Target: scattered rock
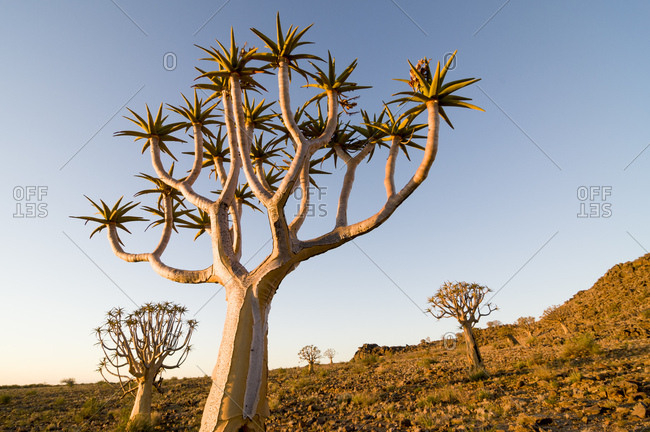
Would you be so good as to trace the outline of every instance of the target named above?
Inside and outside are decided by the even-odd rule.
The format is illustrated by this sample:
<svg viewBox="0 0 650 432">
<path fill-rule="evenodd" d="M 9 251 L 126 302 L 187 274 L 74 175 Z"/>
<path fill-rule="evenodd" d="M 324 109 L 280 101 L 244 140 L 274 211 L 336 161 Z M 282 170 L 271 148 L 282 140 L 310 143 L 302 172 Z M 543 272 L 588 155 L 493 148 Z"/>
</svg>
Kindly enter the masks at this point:
<svg viewBox="0 0 650 432">
<path fill-rule="evenodd" d="M 631 412 L 631 415 L 635 416 L 642 419 L 646 418 L 647 414 L 647 407 L 644 403 L 638 402 L 634 407 Z"/>
<path fill-rule="evenodd" d="M 582 410 L 585 415 L 592 415 L 592 416 L 601 414 L 603 412 L 603 408 L 600 406 L 596 405 L 594 406 L 588 407 Z"/>
</svg>

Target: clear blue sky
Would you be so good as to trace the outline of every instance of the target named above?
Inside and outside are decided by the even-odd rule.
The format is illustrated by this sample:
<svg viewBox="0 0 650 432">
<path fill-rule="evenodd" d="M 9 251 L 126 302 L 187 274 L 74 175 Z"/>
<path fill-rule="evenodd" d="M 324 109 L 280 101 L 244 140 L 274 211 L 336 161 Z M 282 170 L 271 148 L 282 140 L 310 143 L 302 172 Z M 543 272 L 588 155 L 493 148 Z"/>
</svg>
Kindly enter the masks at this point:
<svg viewBox="0 0 650 432">
<path fill-rule="evenodd" d="M 113 201 L 124 194 L 129 200 L 144 184 L 132 174 L 153 171 L 138 144 L 111 134 L 128 127 L 125 105 L 141 112 L 145 104 L 179 103 L 181 91 L 189 95 L 201 54 L 194 44 L 211 45 L 215 38 L 226 42 L 230 26 L 234 26 L 238 40 L 258 44 L 249 27 L 272 33 L 277 9 L 286 25 L 315 26 L 307 33 L 315 53 L 326 56 L 328 48 L 341 63 L 360 60 L 352 79 L 374 88 L 361 92 L 360 106 L 372 112 L 404 86 L 392 79 L 408 76 L 407 59 L 440 58 L 458 48 L 458 62 L 450 78 L 482 77 L 481 83 L 464 92 L 487 112 L 450 111 L 456 130 L 443 126 L 438 157 L 427 182 L 379 229 L 339 249 L 305 262 L 283 283 L 274 300 L 270 317 L 269 346 L 271 368 L 298 365 L 297 351 L 307 343 L 338 350 L 337 360 L 348 360 L 362 343 L 414 344 L 426 337 L 436 338 L 457 328 L 453 321 L 437 321 L 421 312 L 428 298 L 444 280 L 473 280 L 499 291 L 493 300 L 501 309 L 490 318 L 512 323 L 518 316 L 539 316 L 546 307 L 562 302 L 591 285 L 612 265 L 644 255 L 650 246 L 649 210 L 650 124 L 648 120 L 650 7 L 647 2 L 565 1 L 525 2 L 521 0 L 468 2 L 381 1 L 329 2 L 195 1 L 190 6 L 149 1 L 1 2 L 0 27 L 0 122 L 4 167 L 0 184 L 1 291 L 0 384 L 55 383 L 68 376 L 84 382 L 101 379 L 94 371 L 101 354 L 92 332 L 110 308 L 168 299 L 185 305 L 200 323 L 192 343 L 196 347 L 183 368 L 166 376 L 195 376 L 211 372 L 216 358 L 226 307 L 223 291 L 212 285 L 185 286 L 162 280 L 145 264 L 128 264 L 114 257 L 103 234 L 89 240 L 90 228 L 68 216 L 90 213 L 84 194 Z M 351 215 L 358 220 L 379 207 L 384 196 L 379 159 L 359 171 Z M 209 246 L 204 237 L 195 243 L 186 232 L 165 255 L 170 263 L 199 269 L 210 262 Z M 245 260 L 260 261 L 268 235 L 264 218 L 252 215 L 245 220 Z M 323 180 L 328 187 L 323 201 L 329 217 L 309 219 L 306 235 L 330 228 L 341 173 Z M 156 239 L 157 232 L 142 233 L 143 223 L 124 239 L 129 251 L 146 251 Z M 611 217 L 578 218 L 582 204 L 611 212 Z M 47 217 L 15 218 L 15 213 L 39 204 Z M 612 194 L 579 200 L 578 189 L 584 187 Z M 292 95 L 297 104 L 314 93 L 295 84 Z M 21 193 L 46 189 L 46 196 L 28 201 Z M 414 166 L 400 162 L 400 179 L 406 179 Z"/>
</svg>

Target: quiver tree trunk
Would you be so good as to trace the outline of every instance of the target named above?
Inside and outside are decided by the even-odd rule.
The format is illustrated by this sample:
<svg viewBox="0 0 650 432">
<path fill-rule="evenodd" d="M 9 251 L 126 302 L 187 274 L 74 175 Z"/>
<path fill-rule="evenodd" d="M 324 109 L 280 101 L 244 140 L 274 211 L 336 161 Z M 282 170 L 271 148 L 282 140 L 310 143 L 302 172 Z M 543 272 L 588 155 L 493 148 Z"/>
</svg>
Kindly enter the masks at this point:
<svg viewBox="0 0 650 432">
<path fill-rule="evenodd" d="M 569 335 L 570 333 L 569 329 L 568 328 L 563 322 L 559 322 L 559 324 L 563 331 L 565 335 Z"/>
<path fill-rule="evenodd" d="M 308 365 L 308 373 L 311 374 L 314 372 L 314 362 L 309 362 Z"/>
<path fill-rule="evenodd" d="M 212 386 L 205 406 L 200 432 L 228 432 L 265 431 L 264 423 L 270 412 L 267 399 L 267 383 L 268 361 L 267 341 L 269 302 L 261 301 L 253 287 L 246 289 L 245 294 L 230 292 L 227 299 L 228 307 L 217 363 L 212 374 Z"/>
<path fill-rule="evenodd" d="M 147 374 L 146 376 L 138 379 L 137 381 L 138 385 L 134 404 L 129 419 L 130 422 L 137 418 L 142 419 L 149 423 L 151 420 L 151 412 L 152 394 L 154 374 Z"/>
<path fill-rule="evenodd" d="M 484 369 L 483 361 L 477 344 L 476 343 L 473 333 L 472 328 L 469 324 L 463 324 L 462 327 L 466 345 L 468 361 L 469 361 L 472 369 Z"/>
</svg>

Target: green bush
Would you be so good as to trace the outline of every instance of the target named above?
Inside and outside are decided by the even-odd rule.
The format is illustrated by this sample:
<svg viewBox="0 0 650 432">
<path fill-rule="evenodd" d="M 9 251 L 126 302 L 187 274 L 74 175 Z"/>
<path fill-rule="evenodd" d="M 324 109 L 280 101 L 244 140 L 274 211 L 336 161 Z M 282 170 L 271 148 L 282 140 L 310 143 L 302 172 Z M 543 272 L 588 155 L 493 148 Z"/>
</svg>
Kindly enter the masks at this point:
<svg viewBox="0 0 650 432">
<path fill-rule="evenodd" d="M 581 381 L 583 377 L 582 373 L 581 373 L 578 371 L 573 371 L 568 377 L 569 384 L 570 383 L 575 383 Z"/>
<path fill-rule="evenodd" d="M 480 389 L 476 394 L 476 400 L 481 401 L 493 399 L 494 395 L 490 392 L 484 389 Z"/>
<path fill-rule="evenodd" d="M 442 404 L 455 404 L 459 402 L 459 398 L 457 394 L 454 389 L 450 389 L 441 389 L 435 390 L 427 395 L 422 397 L 417 400 L 417 406 L 421 408 L 431 408 L 437 405 Z"/>
<path fill-rule="evenodd" d="M 61 384 L 64 384 L 68 386 L 72 386 L 76 384 L 76 382 L 75 378 L 65 378 L 60 381 Z"/>
<path fill-rule="evenodd" d="M 349 393 L 341 393 L 343 394 L 339 394 L 336 399 L 339 404 L 347 404 L 351 402 L 353 396 Z"/>
<path fill-rule="evenodd" d="M 153 432 L 154 429 L 152 423 L 148 420 L 141 416 L 136 416 L 133 420 L 128 423 L 125 429 L 125 432 Z"/>
<path fill-rule="evenodd" d="M 375 364 L 379 362 L 379 358 L 378 356 L 373 354 L 374 355 L 367 356 L 360 360 L 361 363 L 367 366 Z"/>
<path fill-rule="evenodd" d="M 10 403 L 11 399 L 12 399 L 10 395 L 6 394 L 2 394 L 1 396 L 0 394 L 0 405 L 5 405 Z"/>
<path fill-rule="evenodd" d="M 351 401 L 352 404 L 366 406 L 371 405 L 377 402 L 377 398 L 375 394 L 367 392 L 362 392 L 356 394 L 352 396 Z"/>
<path fill-rule="evenodd" d="M 470 381 L 481 381 L 485 379 L 489 376 L 486 370 L 482 368 L 477 368 L 479 369 L 475 369 L 470 372 L 468 377 Z"/>
<path fill-rule="evenodd" d="M 83 405 L 79 411 L 75 416 L 75 420 L 79 422 L 90 418 L 97 414 L 101 410 L 102 406 L 96 398 L 92 397 L 85 401 Z"/>
<path fill-rule="evenodd" d="M 416 424 L 420 426 L 421 427 L 428 428 L 432 428 L 436 426 L 436 424 L 435 420 L 432 416 L 431 414 L 421 414 L 416 416 L 415 420 Z"/>
<path fill-rule="evenodd" d="M 583 357 L 594 354 L 599 354 L 602 350 L 601 348 L 595 340 L 593 334 L 588 333 L 574 337 L 566 342 L 561 354 L 563 358 L 572 358 Z"/>
<path fill-rule="evenodd" d="M 132 407 L 128 406 L 124 406 L 118 411 L 113 413 L 113 417 L 119 420 L 118 424 L 114 430 L 116 432 L 153 432 L 155 423 L 160 423 L 161 415 L 154 411 L 151 415 L 151 422 L 142 416 L 137 416 L 132 420 L 130 422 L 130 415 Z"/>
</svg>

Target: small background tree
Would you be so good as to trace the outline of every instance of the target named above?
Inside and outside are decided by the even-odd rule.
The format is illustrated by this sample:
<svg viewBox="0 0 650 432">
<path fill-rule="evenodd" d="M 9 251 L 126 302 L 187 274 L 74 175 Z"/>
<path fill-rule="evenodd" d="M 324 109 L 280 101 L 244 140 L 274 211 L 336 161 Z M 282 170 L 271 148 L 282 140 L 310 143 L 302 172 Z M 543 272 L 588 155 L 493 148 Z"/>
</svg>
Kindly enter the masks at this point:
<svg viewBox="0 0 650 432">
<path fill-rule="evenodd" d="M 100 363 L 98 370 L 106 381 L 110 382 L 104 373 L 117 377 L 124 395 L 136 392 L 134 405 L 130 415 L 130 423 L 137 419 L 147 422 L 151 421 L 151 412 L 152 390 L 154 386 L 160 391 L 161 375 L 164 370 L 178 368 L 185 360 L 191 348 L 189 341 L 197 324 L 195 320 L 182 321 L 187 308 L 165 301 L 164 303 L 149 303 L 127 315 L 122 308 L 115 308 L 108 312 L 106 322 L 95 330 L 105 356 Z M 180 355 L 174 361 L 170 358 L 176 354 Z"/>
<path fill-rule="evenodd" d="M 333 359 L 337 353 L 336 352 L 333 348 L 328 348 L 328 349 L 324 351 L 324 356 L 328 358 L 330 362 L 330 364 L 333 364 Z"/>
<path fill-rule="evenodd" d="M 492 291 L 488 288 L 475 283 L 461 282 L 452 282 L 446 281 L 434 295 L 428 299 L 430 307 L 426 310 L 438 319 L 449 317 L 456 318 L 461 326 L 466 343 L 468 359 L 473 369 L 484 369 L 483 361 L 474 337 L 472 330 L 481 317 L 488 315 L 498 308 L 490 303 L 485 304 L 481 312 L 481 306 L 487 293 Z"/>
<path fill-rule="evenodd" d="M 494 328 L 499 327 L 503 325 L 501 321 L 497 320 L 492 320 L 494 321 L 488 321 L 486 324 L 488 328 Z"/>
<path fill-rule="evenodd" d="M 569 317 L 569 313 L 566 307 L 562 307 L 559 305 L 554 305 L 544 310 L 542 317 L 546 321 L 551 323 L 555 323 L 560 326 L 564 333 L 564 334 L 569 335 L 570 331 L 567 325 L 567 321 Z"/>
<path fill-rule="evenodd" d="M 308 364 L 308 372 L 313 374 L 314 368 L 314 364 L 319 362 L 319 361 L 322 356 L 320 350 L 316 346 L 312 345 L 307 345 L 300 350 L 298 354 L 299 358 L 307 362 Z"/>
<path fill-rule="evenodd" d="M 527 336 L 526 340 L 524 341 L 525 345 L 529 345 L 535 335 L 536 321 L 534 317 L 530 316 L 526 317 L 519 317 L 515 323 Z"/>
<path fill-rule="evenodd" d="M 65 378 L 60 381 L 61 384 L 64 384 L 71 387 L 72 385 L 73 387 L 76 383 L 76 382 L 75 378 Z"/>
</svg>

